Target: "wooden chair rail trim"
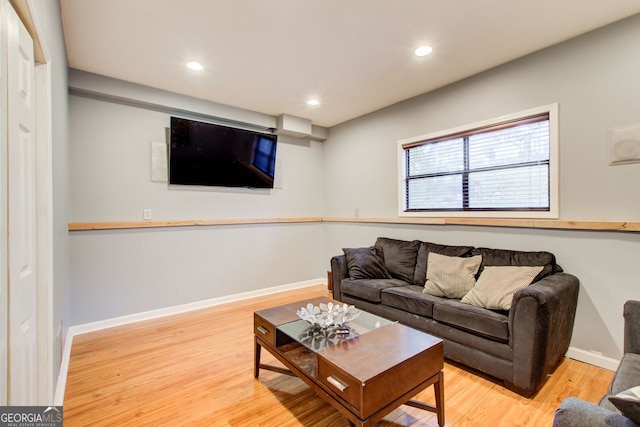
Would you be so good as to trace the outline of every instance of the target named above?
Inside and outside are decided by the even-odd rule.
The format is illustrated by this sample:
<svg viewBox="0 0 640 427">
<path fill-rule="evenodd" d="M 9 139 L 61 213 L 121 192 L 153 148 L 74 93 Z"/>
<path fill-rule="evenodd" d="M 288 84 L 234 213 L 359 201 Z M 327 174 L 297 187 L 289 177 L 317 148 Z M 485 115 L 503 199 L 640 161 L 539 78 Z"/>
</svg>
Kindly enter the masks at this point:
<svg viewBox="0 0 640 427">
<path fill-rule="evenodd" d="M 304 223 L 321 222 L 323 218 L 317 217 L 304 217 L 300 218 L 265 218 L 243 219 L 222 219 L 196 220 L 138 221 L 110 222 L 93 222 L 69 223 L 68 227 L 70 231 L 103 230 L 114 229 L 156 228 L 169 227 L 210 226 L 260 224 L 289 223 Z"/>
<path fill-rule="evenodd" d="M 580 230 L 621 231 L 625 231 L 636 232 L 640 231 L 640 221 L 591 220 L 550 220 L 528 219 L 488 218 L 459 218 L 453 217 L 431 218 L 375 218 L 323 217 L 322 222 L 350 222 L 373 223 L 403 224 L 446 225 L 460 225 L 483 226 L 524 228 L 555 229 Z"/>
<path fill-rule="evenodd" d="M 205 226 L 292 223 L 318 223 L 322 222 L 341 223 L 369 223 L 392 224 L 435 225 L 462 225 L 525 228 L 577 230 L 608 231 L 640 232 L 640 221 L 584 220 L 548 220 L 526 219 L 478 218 L 374 218 L 352 217 L 299 217 L 297 218 L 269 218 L 235 219 L 185 220 L 155 221 L 96 222 L 77 222 L 68 224 L 69 231 L 151 228 L 172 227 Z"/>
</svg>

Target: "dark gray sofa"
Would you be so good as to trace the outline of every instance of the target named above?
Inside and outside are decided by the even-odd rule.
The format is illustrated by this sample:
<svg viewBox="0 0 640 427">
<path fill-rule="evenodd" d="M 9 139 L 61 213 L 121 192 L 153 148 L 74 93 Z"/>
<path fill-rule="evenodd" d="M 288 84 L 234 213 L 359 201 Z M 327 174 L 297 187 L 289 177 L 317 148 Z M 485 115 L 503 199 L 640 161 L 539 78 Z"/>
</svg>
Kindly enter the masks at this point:
<svg viewBox="0 0 640 427">
<path fill-rule="evenodd" d="M 331 270 L 334 299 L 354 305 L 359 308 L 419 329 L 443 339 L 445 357 L 504 381 L 507 387 L 525 396 L 535 393 L 547 375 L 551 373 L 564 357 L 570 343 L 577 302 L 579 283 L 575 276 L 565 273 L 556 263 L 555 256 L 548 252 L 527 252 L 464 246 L 454 246 L 418 241 L 407 241 L 380 237 L 371 248 L 344 249 L 345 255 L 334 256 L 331 260 Z M 439 297 L 423 293 L 427 272 L 428 259 L 430 252 L 451 257 L 469 257 L 482 254 L 482 263 L 476 277 L 480 276 L 485 266 L 544 266 L 532 284 L 514 294 L 509 310 L 491 310 L 463 303 L 458 299 Z M 380 265 L 371 265 L 371 259 L 380 261 Z"/>
<path fill-rule="evenodd" d="M 625 321 L 624 338 L 624 354 L 607 393 L 603 396 L 597 405 L 574 397 L 565 398 L 555 413 L 553 427 L 598 427 L 602 426 L 623 427 L 634 427 L 639 425 L 624 415 L 612 404 L 609 398 L 629 389 L 640 385 L 640 301 L 626 301 L 623 312 Z M 632 411 L 637 415 L 640 411 L 640 402 L 636 402 Z"/>
</svg>

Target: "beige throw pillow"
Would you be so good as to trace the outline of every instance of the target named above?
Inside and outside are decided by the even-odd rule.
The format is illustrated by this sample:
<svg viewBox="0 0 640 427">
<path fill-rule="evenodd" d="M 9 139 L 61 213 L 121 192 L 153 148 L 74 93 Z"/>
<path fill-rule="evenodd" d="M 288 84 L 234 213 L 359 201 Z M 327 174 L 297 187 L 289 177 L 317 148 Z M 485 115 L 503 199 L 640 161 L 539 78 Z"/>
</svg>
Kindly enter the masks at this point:
<svg viewBox="0 0 640 427">
<path fill-rule="evenodd" d="M 424 293 L 440 297 L 453 298 L 461 298 L 471 290 L 475 284 L 475 277 L 482 261 L 482 255 L 470 257 L 452 257 L 432 252 L 428 254 L 426 280 L 423 292 Z"/>
<path fill-rule="evenodd" d="M 523 289 L 532 283 L 534 279 L 542 270 L 544 266 L 485 266 L 476 284 L 461 300 L 461 302 L 476 306 L 494 310 L 509 310 L 514 295 L 518 290 Z"/>
</svg>

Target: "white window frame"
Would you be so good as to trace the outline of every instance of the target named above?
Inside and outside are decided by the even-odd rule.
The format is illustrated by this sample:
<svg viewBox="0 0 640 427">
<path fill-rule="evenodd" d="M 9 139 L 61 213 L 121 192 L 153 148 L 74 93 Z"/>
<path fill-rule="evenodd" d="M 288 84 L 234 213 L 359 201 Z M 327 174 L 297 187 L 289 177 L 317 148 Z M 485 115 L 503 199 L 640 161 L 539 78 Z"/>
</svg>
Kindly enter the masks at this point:
<svg viewBox="0 0 640 427">
<path fill-rule="evenodd" d="M 559 126 L 558 113 L 559 107 L 558 103 L 547 105 L 454 128 L 400 140 L 397 145 L 398 175 L 398 217 L 435 217 L 512 218 L 534 218 L 555 219 L 559 218 Z M 486 211 L 406 211 L 406 188 L 405 184 L 406 176 L 405 147 L 424 141 L 497 125 L 503 123 L 522 119 L 540 114 L 548 114 L 549 118 L 549 211 L 515 211 L 509 210 L 502 211 L 498 210 Z"/>
</svg>

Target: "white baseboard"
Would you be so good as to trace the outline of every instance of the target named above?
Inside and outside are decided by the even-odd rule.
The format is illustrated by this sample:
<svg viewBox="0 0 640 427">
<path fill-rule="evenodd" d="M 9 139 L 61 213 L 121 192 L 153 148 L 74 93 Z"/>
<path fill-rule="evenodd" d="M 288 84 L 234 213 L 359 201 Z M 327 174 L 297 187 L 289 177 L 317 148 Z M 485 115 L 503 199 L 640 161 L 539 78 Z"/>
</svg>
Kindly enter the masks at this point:
<svg viewBox="0 0 640 427">
<path fill-rule="evenodd" d="M 603 355 L 574 347 L 570 347 L 566 353 L 566 357 L 596 366 L 615 372 L 617 369 L 619 364 L 619 360 L 603 356 Z"/>
<path fill-rule="evenodd" d="M 128 315 L 69 327 L 66 335 L 60 368 L 54 398 L 54 405 L 59 406 L 63 405 L 65 387 L 73 338 L 76 335 L 128 324 L 186 312 L 227 303 L 234 302 L 281 292 L 303 288 L 321 284 L 327 284 L 327 278 L 321 278 L 252 291 L 185 304 Z"/>
</svg>

